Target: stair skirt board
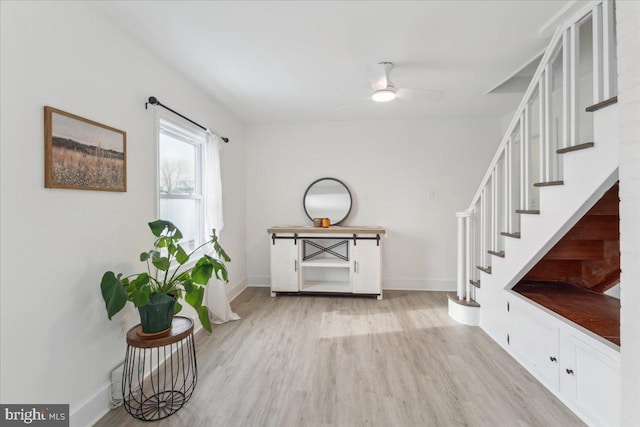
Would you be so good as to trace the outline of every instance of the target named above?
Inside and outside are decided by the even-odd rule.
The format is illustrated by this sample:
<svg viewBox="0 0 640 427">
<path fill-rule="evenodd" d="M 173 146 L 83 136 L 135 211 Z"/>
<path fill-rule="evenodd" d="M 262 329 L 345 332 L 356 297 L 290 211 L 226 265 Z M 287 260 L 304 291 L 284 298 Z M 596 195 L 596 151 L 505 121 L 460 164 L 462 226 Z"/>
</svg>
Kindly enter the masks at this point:
<svg viewBox="0 0 640 427">
<path fill-rule="evenodd" d="M 478 326 L 480 319 L 480 305 L 473 301 L 469 302 L 464 300 L 460 301 L 455 294 L 448 294 L 448 313 L 451 318 L 457 322 L 465 325 L 474 326 Z"/>
</svg>

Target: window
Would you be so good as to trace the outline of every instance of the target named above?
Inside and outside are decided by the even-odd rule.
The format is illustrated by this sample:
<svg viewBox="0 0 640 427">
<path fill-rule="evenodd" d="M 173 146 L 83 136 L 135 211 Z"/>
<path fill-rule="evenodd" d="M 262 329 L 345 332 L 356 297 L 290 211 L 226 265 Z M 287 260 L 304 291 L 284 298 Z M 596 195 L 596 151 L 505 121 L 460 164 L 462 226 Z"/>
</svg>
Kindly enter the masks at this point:
<svg viewBox="0 0 640 427">
<path fill-rule="evenodd" d="M 203 145 L 205 141 L 205 133 L 190 128 L 165 119 L 159 119 L 158 177 L 159 195 L 159 218 L 173 222 L 183 233 L 182 247 L 188 252 L 196 248 L 202 243 L 204 234 L 204 206 L 202 184 L 202 171 Z"/>
</svg>

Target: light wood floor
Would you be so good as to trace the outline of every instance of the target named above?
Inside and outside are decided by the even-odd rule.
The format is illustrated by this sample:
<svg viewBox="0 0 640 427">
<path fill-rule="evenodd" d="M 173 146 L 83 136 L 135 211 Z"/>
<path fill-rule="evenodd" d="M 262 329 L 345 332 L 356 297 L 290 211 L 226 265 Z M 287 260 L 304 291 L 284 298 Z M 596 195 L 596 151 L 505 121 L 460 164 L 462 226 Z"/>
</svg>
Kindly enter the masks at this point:
<svg viewBox="0 0 640 427">
<path fill-rule="evenodd" d="M 282 296 L 271 299 L 267 288 L 248 288 L 231 304 L 242 320 L 214 327 L 213 335 L 200 335 L 197 344 L 199 381 L 193 397 L 178 413 L 152 425 L 159 426 L 424 426 L 566 426 L 583 425 L 580 420 L 478 328 L 459 325 L 448 318 L 446 293 L 387 291 L 383 301 L 366 298 L 315 296 Z M 133 420 L 122 407 L 108 413 L 96 426 L 137 426 L 150 424 Z"/>
</svg>

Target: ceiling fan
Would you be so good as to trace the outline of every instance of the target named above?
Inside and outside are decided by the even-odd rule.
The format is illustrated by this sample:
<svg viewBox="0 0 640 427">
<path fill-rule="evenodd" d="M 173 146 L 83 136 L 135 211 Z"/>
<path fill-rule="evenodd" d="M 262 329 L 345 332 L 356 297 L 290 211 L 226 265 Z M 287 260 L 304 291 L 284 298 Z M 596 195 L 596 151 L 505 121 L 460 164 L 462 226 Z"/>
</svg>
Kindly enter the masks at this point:
<svg viewBox="0 0 640 427">
<path fill-rule="evenodd" d="M 392 101 L 397 98 L 408 98 L 410 92 L 417 92 L 427 96 L 429 101 L 434 102 L 440 100 L 443 95 L 443 91 L 425 89 L 405 88 L 397 88 L 390 79 L 390 74 L 394 67 L 394 64 L 390 62 L 380 62 L 379 65 L 384 69 L 384 78 L 371 84 L 374 91 L 371 96 L 371 99 L 376 102 L 387 102 Z"/>
</svg>

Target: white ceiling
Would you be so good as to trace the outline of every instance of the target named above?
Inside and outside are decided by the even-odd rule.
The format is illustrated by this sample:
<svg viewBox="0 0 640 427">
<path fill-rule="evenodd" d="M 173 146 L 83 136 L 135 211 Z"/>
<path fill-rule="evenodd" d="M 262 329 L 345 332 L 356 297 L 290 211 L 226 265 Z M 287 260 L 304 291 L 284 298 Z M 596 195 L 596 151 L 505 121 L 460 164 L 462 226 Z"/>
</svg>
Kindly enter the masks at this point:
<svg viewBox="0 0 640 427">
<path fill-rule="evenodd" d="M 246 122 L 329 120 L 390 119 L 425 117 L 502 115 L 515 109 L 522 95 L 512 93 L 484 94 L 525 64 L 546 46 L 547 40 L 540 35 L 540 29 L 566 5 L 567 1 L 511 1 L 324 1 L 320 2 L 224 1 L 125 1 L 92 3 L 145 45 L 199 84 L 240 119 Z M 368 99 L 372 91 L 371 81 L 381 77 L 383 71 L 375 65 L 383 60 L 396 63 L 391 78 L 397 87 L 430 89 L 444 91 L 439 101 L 413 90 L 410 97 L 381 105 Z M 172 102 L 161 98 L 160 89 L 154 94 L 169 106 Z"/>
</svg>

